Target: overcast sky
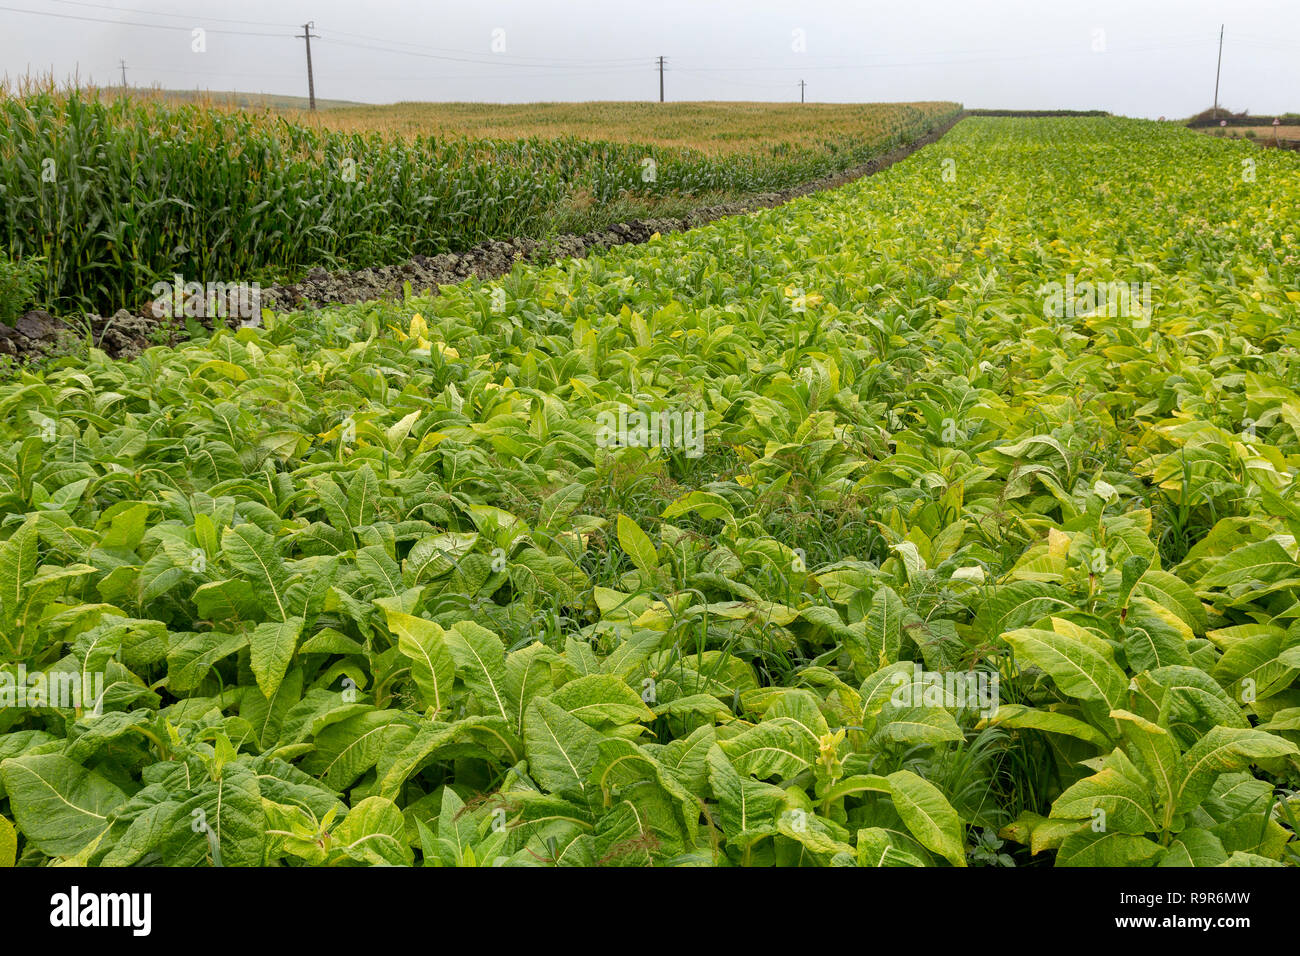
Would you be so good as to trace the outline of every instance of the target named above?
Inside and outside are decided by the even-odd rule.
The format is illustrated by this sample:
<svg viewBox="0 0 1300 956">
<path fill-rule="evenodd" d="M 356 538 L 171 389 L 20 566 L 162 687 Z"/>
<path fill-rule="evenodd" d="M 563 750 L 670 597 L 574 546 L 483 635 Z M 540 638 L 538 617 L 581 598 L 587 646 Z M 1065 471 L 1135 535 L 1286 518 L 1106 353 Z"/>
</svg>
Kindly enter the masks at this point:
<svg viewBox="0 0 1300 956">
<path fill-rule="evenodd" d="M 806 80 L 808 101 L 955 100 L 971 107 L 1098 108 L 1132 116 L 1186 116 L 1212 105 L 1220 23 L 1225 24 L 1220 104 L 1261 113 L 1300 109 L 1300 0 L 909 0 L 899 3 L 834 0 L 460 0 L 456 3 L 391 0 L 0 0 L 0 70 L 12 77 L 35 71 L 120 83 L 119 60 L 125 59 L 130 84 L 306 95 L 305 54 L 300 24 L 311 19 L 320 38 L 312 41 L 317 97 L 371 102 L 407 100 L 501 101 L 655 99 L 659 92 L 654 57 L 667 56 L 666 93 L 669 100 L 798 100 L 798 80 Z M 198 26 L 207 31 L 200 44 L 191 33 Z"/>
</svg>

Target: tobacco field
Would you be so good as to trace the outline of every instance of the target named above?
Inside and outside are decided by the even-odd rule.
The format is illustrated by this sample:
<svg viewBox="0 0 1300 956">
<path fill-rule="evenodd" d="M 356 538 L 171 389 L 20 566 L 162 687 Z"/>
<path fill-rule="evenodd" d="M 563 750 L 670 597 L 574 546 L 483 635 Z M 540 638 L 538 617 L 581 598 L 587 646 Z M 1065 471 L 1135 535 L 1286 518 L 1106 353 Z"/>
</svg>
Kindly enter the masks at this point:
<svg viewBox="0 0 1300 956">
<path fill-rule="evenodd" d="M 282 314 L 117 363 L 95 350 L 0 383 L 0 705 L 0 865 L 851 866 L 1276 866 L 1300 863 L 1300 485 L 1300 156 L 1151 122 L 1113 118 L 976 118 L 880 174 L 768 210 L 592 256 L 443 288 L 438 296 Z M 1049 287 L 1147 284 L 1119 313 L 1086 295 L 1050 304 Z M 55 691 L 94 686 L 71 705 Z"/>
</svg>

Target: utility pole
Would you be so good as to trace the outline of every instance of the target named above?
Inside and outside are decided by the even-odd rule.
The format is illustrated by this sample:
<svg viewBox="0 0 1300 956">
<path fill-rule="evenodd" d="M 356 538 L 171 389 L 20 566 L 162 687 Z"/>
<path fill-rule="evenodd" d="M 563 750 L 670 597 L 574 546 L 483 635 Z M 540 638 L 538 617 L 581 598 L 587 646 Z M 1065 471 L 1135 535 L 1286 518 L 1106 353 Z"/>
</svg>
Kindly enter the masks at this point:
<svg viewBox="0 0 1300 956">
<path fill-rule="evenodd" d="M 801 90 L 801 104 L 805 102 L 805 92 L 806 82 L 801 79 L 799 83 Z"/>
<path fill-rule="evenodd" d="M 126 68 L 125 60 L 121 58 L 120 62 L 122 79 L 122 87 L 124 91 L 127 87 Z"/>
<path fill-rule="evenodd" d="M 661 55 L 657 58 L 659 75 L 659 102 L 664 103 L 664 69 L 665 57 Z"/>
<path fill-rule="evenodd" d="M 309 96 L 309 108 L 312 112 L 316 110 L 316 103 L 314 89 L 314 81 L 310 45 L 310 39 L 315 36 L 319 39 L 319 35 L 314 35 L 310 31 L 314 26 L 314 21 L 310 21 L 304 25 L 304 34 L 299 37 L 306 41 L 306 50 Z"/>
<path fill-rule="evenodd" d="M 1216 79 L 1214 101 L 1214 115 L 1217 120 L 1218 116 L 1218 98 L 1221 64 L 1224 30 L 1224 26 L 1222 23 L 1219 43 L 1218 64 L 1216 67 Z"/>
</svg>

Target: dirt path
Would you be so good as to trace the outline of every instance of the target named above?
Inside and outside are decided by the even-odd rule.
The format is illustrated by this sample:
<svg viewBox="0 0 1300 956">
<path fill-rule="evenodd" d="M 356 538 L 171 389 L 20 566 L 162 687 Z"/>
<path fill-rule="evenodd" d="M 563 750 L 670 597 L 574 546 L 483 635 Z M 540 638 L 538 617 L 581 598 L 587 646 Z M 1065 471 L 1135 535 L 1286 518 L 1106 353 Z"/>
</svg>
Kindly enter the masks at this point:
<svg viewBox="0 0 1300 956">
<path fill-rule="evenodd" d="M 407 283 L 414 292 L 437 291 L 439 285 L 454 284 L 471 277 L 486 279 L 507 275 L 517 262 L 544 262 L 581 257 L 615 246 L 645 242 L 656 233 L 664 234 L 696 228 L 718 219 L 774 207 L 810 193 L 835 188 L 881 171 L 939 139 L 969 113 L 963 111 L 914 141 L 872 159 L 859 166 L 788 189 L 755 195 L 741 202 L 702 207 L 681 218 L 635 219 L 582 235 L 569 234 L 545 239 L 519 238 L 486 242 L 461 253 L 447 253 L 431 257 L 417 256 L 403 264 L 332 273 L 315 268 L 299 283 L 261 289 L 261 306 L 279 311 L 402 297 Z M 160 342 L 176 343 L 185 337 L 184 329 L 155 317 L 147 306 L 136 313 L 120 309 L 113 317 L 88 316 L 89 327 L 97 346 L 115 358 L 129 358 Z M 21 359 L 47 356 L 70 331 L 68 324 L 39 311 L 25 314 L 12 329 L 0 323 L 0 353 Z"/>
</svg>

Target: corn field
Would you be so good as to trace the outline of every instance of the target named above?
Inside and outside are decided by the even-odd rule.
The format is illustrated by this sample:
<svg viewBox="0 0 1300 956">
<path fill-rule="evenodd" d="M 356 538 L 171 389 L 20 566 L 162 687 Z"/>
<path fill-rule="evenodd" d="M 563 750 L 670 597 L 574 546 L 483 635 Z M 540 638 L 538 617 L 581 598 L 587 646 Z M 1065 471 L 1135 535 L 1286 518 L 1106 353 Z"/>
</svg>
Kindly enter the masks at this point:
<svg viewBox="0 0 1300 956">
<path fill-rule="evenodd" d="M 99 310 L 143 304 L 154 281 L 177 273 L 201 281 L 259 281 L 281 278 L 314 266 L 362 268 L 465 248 L 487 239 L 544 235 L 556 229 L 567 207 L 576 201 L 600 206 L 624 195 L 651 202 L 666 196 L 728 196 L 778 189 L 846 169 L 931 128 L 957 110 L 956 104 L 923 104 L 872 128 L 870 134 L 744 155 L 714 156 L 692 149 L 560 138 L 493 139 L 398 137 L 308 127 L 276 116 L 44 89 L 0 99 L 0 240 L 11 258 L 40 260 L 39 302 L 56 311 Z"/>
</svg>

